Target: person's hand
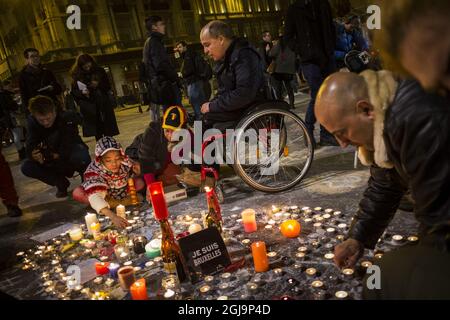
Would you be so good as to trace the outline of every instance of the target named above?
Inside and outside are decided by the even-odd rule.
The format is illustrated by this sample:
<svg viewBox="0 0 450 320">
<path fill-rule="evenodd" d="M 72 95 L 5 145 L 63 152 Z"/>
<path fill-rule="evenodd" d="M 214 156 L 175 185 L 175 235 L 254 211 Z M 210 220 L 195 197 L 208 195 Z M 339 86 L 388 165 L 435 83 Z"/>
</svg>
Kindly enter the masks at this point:
<svg viewBox="0 0 450 320">
<path fill-rule="evenodd" d="M 201 113 L 204 114 L 209 112 L 210 111 L 209 106 L 209 102 L 207 102 L 203 104 L 201 108 Z"/>
<path fill-rule="evenodd" d="M 83 90 L 82 93 L 84 95 L 87 97 L 89 97 L 90 93 L 89 95 L 89 90 L 85 89 L 87 90 Z"/>
<path fill-rule="evenodd" d="M 132 168 L 133 171 L 135 175 L 141 175 L 141 167 L 139 162 L 137 161 L 133 161 Z"/>
<path fill-rule="evenodd" d="M 334 259 L 335 264 L 340 268 L 352 268 L 356 263 L 362 255 L 364 251 L 364 247 L 362 243 L 357 240 L 351 238 L 339 244 L 335 247 L 334 254 L 335 254 Z"/>
<path fill-rule="evenodd" d="M 99 84 L 99 81 L 95 80 L 92 80 L 90 84 L 91 87 L 93 88 L 97 88 Z"/>
<path fill-rule="evenodd" d="M 34 160 L 40 164 L 43 164 L 44 162 L 44 158 L 40 150 L 38 149 L 36 149 L 32 151 L 31 155 L 33 160 Z"/>
<path fill-rule="evenodd" d="M 61 156 L 57 153 L 52 153 L 53 158 L 54 160 L 58 160 L 60 157 Z"/>
<path fill-rule="evenodd" d="M 270 44 L 267 44 L 265 48 L 266 52 L 269 52 L 271 49 Z"/>
<path fill-rule="evenodd" d="M 110 216 L 111 221 L 117 228 L 122 229 L 123 229 L 130 225 L 129 224 L 127 220 L 114 214 Z"/>
</svg>

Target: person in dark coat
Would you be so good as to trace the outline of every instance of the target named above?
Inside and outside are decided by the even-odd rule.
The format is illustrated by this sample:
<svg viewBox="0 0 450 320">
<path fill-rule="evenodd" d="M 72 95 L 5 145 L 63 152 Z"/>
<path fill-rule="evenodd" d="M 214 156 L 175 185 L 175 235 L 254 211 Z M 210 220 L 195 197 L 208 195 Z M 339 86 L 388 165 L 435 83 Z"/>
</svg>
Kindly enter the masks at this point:
<svg viewBox="0 0 450 320">
<path fill-rule="evenodd" d="M 267 88 L 263 71 L 263 62 L 257 51 L 251 46 L 247 40 L 234 37 L 231 27 L 227 24 L 221 21 L 216 20 L 209 23 L 203 28 L 200 34 L 200 40 L 204 48 L 205 53 L 209 55 L 216 63 L 214 70 L 218 84 L 218 91 L 216 96 L 209 102 L 203 104 L 201 111 L 204 115 L 204 121 L 206 126 L 212 126 L 222 129 L 224 123 L 236 122 L 241 119 L 246 110 L 252 105 L 257 102 L 267 100 Z"/>
<path fill-rule="evenodd" d="M 288 7 L 285 24 L 284 38 L 293 51 L 297 53 L 300 59 L 302 72 L 310 88 L 311 101 L 309 103 L 305 117 L 305 123 L 309 132 L 313 138 L 313 142 L 315 145 L 314 132 L 314 127 L 316 120 L 314 113 L 314 106 L 317 93 L 324 79 L 336 69 L 335 65 L 334 52 L 336 41 L 336 35 L 332 18 L 331 8 L 328 0 L 298 0 Z M 320 129 L 320 145 L 329 146 L 333 146 L 338 145 L 332 135 L 321 126 Z"/>
<path fill-rule="evenodd" d="M 336 40 L 335 57 L 338 69 L 345 67 L 345 57 L 351 50 L 364 51 L 368 51 L 368 44 L 363 37 L 361 32 L 356 28 L 355 28 L 353 20 L 357 19 L 357 16 L 352 16 L 347 18 L 343 24 L 339 23 L 336 23 Z"/>
<path fill-rule="evenodd" d="M 75 171 L 82 176 L 86 168 L 90 164 L 90 159 L 88 147 L 84 144 L 78 133 L 78 118 L 74 112 L 61 112 L 57 110 L 53 100 L 45 96 L 36 96 L 30 100 L 29 107 L 30 114 L 28 118 L 26 149 L 28 154 L 28 158 L 22 165 L 21 170 L 24 175 L 31 178 L 37 179 L 49 185 L 57 187 L 56 197 L 60 198 L 67 197 L 67 188 L 71 185 L 67 177 L 72 177 Z"/>
<path fill-rule="evenodd" d="M 184 82 L 187 88 L 187 94 L 194 109 L 196 121 L 201 119 L 201 113 L 200 111 L 202 104 L 209 100 L 206 96 L 204 88 L 204 79 L 202 79 L 203 68 L 207 66 L 202 56 L 187 46 L 186 42 L 182 41 L 176 45 L 176 48 L 181 55 L 183 60 L 180 72 L 181 72 Z"/>
<path fill-rule="evenodd" d="M 71 91 L 74 98 L 79 107 L 82 118 L 83 137 L 88 137 L 95 136 L 97 141 L 104 136 L 114 136 L 119 134 L 119 131 L 113 107 L 112 100 L 113 95 L 110 83 L 107 75 L 105 71 L 102 67 L 98 66 L 93 57 L 87 54 L 82 54 L 77 57 L 76 61 L 71 70 L 73 82 Z"/>
<path fill-rule="evenodd" d="M 335 261 L 339 267 L 353 267 L 362 255 L 364 248 L 373 249 L 394 216 L 404 193 L 410 189 L 416 218 L 420 224 L 418 231 L 420 241 L 416 249 L 400 249 L 386 254 L 388 260 L 380 259 L 382 286 L 377 295 L 385 299 L 418 298 L 426 296 L 428 298 L 450 296 L 450 279 L 448 271 L 430 279 L 424 270 L 441 270 L 440 262 L 446 260 L 449 266 L 450 244 L 450 196 L 450 154 L 449 150 L 450 136 L 450 111 L 447 97 L 426 93 L 416 80 L 397 80 L 391 72 L 366 70 L 359 75 L 352 73 L 335 73 L 328 78 L 321 87 L 316 106 L 316 115 L 319 122 L 332 132 L 343 147 L 350 144 L 358 147 L 360 160 L 365 165 L 370 166 L 370 178 L 357 212 L 353 220 L 346 240 L 335 247 Z M 421 252 L 429 252 L 422 256 L 424 260 L 433 259 L 435 267 L 426 264 L 411 266 Z M 412 291 L 405 291 L 413 278 L 415 283 L 419 285 L 433 279 L 436 286 L 417 287 Z M 395 283 L 403 283 L 401 287 L 388 289 Z M 404 272 L 400 273 L 395 271 L 401 268 Z M 445 281 L 446 286 L 442 286 L 441 281 Z M 447 288 L 442 293 L 439 288 Z"/>
<path fill-rule="evenodd" d="M 143 61 L 145 65 L 145 69 L 149 85 L 149 93 L 150 101 L 153 105 L 153 114 L 154 120 L 160 119 L 159 109 L 161 105 L 164 113 L 169 106 L 177 105 L 181 105 L 181 93 L 180 89 L 182 86 L 175 68 L 171 62 L 163 41 L 166 26 L 162 18 L 158 16 L 150 16 L 145 21 L 147 30 L 149 35 L 144 45 L 143 52 Z"/>
<path fill-rule="evenodd" d="M 262 40 L 259 45 L 257 49 L 258 52 L 263 59 L 264 63 L 264 70 L 266 70 L 269 66 L 272 60 L 272 57 L 270 57 L 269 52 L 272 49 L 273 45 L 272 40 L 272 36 L 268 30 L 266 30 L 262 32 Z"/>
<path fill-rule="evenodd" d="M 27 110 L 30 99 L 38 95 L 42 95 L 50 97 L 55 103 L 58 109 L 62 109 L 58 97 L 62 93 L 62 89 L 52 72 L 41 65 L 39 50 L 32 48 L 27 48 L 24 52 L 24 56 L 27 62 L 19 74 L 19 86 L 22 99 L 22 103 Z"/>
<path fill-rule="evenodd" d="M 293 77 L 296 73 L 296 56 L 294 52 L 287 46 L 283 37 L 281 36 L 277 42 L 268 53 L 271 58 L 275 60 L 275 69 L 271 76 L 271 80 L 278 100 L 284 100 L 283 95 L 283 86 L 286 90 L 289 98 L 289 103 L 292 109 L 295 108 L 294 103 L 294 90 L 292 84 Z"/>
</svg>

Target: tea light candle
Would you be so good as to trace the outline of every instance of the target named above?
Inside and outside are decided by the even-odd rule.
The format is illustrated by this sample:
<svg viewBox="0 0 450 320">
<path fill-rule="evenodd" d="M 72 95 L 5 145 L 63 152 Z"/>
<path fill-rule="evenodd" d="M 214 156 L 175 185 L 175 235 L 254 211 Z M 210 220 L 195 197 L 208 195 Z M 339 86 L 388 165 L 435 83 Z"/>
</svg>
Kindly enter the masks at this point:
<svg viewBox="0 0 450 320">
<path fill-rule="evenodd" d="M 378 253 L 374 255 L 375 258 L 380 259 L 383 257 L 383 253 Z"/>
<path fill-rule="evenodd" d="M 145 263 L 145 267 L 149 268 L 154 266 L 155 262 L 154 264 L 154 261 L 149 261 Z"/>
<path fill-rule="evenodd" d="M 332 214 L 335 216 L 338 216 L 342 214 L 342 212 L 340 211 L 336 211 Z"/>
<path fill-rule="evenodd" d="M 305 246 L 302 246 L 297 249 L 297 250 L 301 252 L 307 252 L 308 250 L 309 249 Z"/>
<path fill-rule="evenodd" d="M 310 268 L 306 269 L 305 273 L 310 276 L 314 276 L 317 272 L 318 271 L 314 268 Z"/>
<path fill-rule="evenodd" d="M 160 239 L 154 239 L 150 241 L 145 247 L 146 256 L 149 258 L 154 258 L 160 256 L 161 252 L 161 243 L 162 243 Z"/>
<path fill-rule="evenodd" d="M 133 229 L 133 227 L 131 226 L 127 226 L 125 229 L 127 233 L 130 233 Z"/>
<path fill-rule="evenodd" d="M 420 239 L 416 236 L 410 236 L 406 239 L 410 242 L 416 242 Z"/>
<path fill-rule="evenodd" d="M 200 287 L 199 290 L 202 294 L 204 294 L 210 291 L 210 289 L 211 289 L 209 285 L 204 285 Z"/>
<path fill-rule="evenodd" d="M 199 224 L 197 223 L 193 223 L 189 226 L 188 231 L 191 234 L 193 234 L 202 230 L 202 226 Z"/>
<path fill-rule="evenodd" d="M 274 205 L 272 205 L 272 213 L 277 213 L 282 209 L 279 208 Z"/>
<path fill-rule="evenodd" d="M 244 239 L 240 242 L 242 242 L 242 244 L 246 245 L 250 244 L 251 240 L 249 239 Z"/>
<path fill-rule="evenodd" d="M 276 224 L 276 221 L 272 219 L 271 219 L 267 222 L 269 225 L 273 225 L 272 226 Z"/>
<path fill-rule="evenodd" d="M 326 231 L 329 233 L 334 233 L 336 231 L 335 228 L 329 227 L 331 228 L 327 228 Z"/>
<path fill-rule="evenodd" d="M 332 253 L 328 253 L 324 255 L 325 259 L 333 259 L 334 258 L 334 254 Z"/>
<path fill-rule="evenodd" d="M 98 285 L 102 283 L 103 282 L 103 278 L 101 277 L 97 277 L 94 279 L 94 283 Z"/>
<path fill-rule="evenodd" d="M 105 285 L 108 287 L 114 286 L 113 285 L 115 281 L 114 280 L 114 279 L 109 278 L 105 281 Z"/>
<path fill-rule="evenodd" d="M 193 220 L 192 216 L 188 215 L 185 216 L 185 221 L 189 222 Z"/>
<path fill-rule="evenodd" d="M 81 228 L 79 227 L 75 227 L 71 229 L 70 228 L 69 233 L 70 239 L 75 242 L 76 242 L 80 241 L 83 237 L 83 233 Z"/>
<path fill-rule="evenodd" d="M 361 266 L 365 268 L 367 268 L 371 266 L 372 266 L 372 262 L 368 261 L 363 261 L 362 263 L 361 261 Z"/>
<path fill-rule="evenodd" d="M 283 213 L 282 212 L 278 212 L 274 214 L 273 217 L 274 220 L 279 220 L 283 217 Z"/>
<path fill-rule="evenodd" d="M 91 225 L 98 222 L 97 217 L 97 215 L 92 213 L 88 213 L 85 217 L 86 226 L 87 226 L 88 233 L 92 235 Z"/>
<path fill-rule="evenodd" d="M 327 208 L 327 210 L 326 208 L 324 212 L 328 214 L 331 214 L 334 210 L 330 208 Z"/>
<path fill-rule="evenodd" d="M 263 241 L 260 241 L 252 243 L 251 247 L 254 264 L 255 272 L 264 272 L 268 270 L 269 268 L 269 263 L 266 250 L 266 246 L 264 242 Z"/>
<path fill-rule="evenodd" d="M 312 225 L 316 228 L 317 228 L 321 227 L 322 223 L 318 222 L 317 222 Z"/>
<path fill-rule="evenodd" d="M 275 257 L 277 254 L 278 253 L 273 251 L 268 253 L 267 252 L 267 256 L 271 258 Z"/>
<path fill-rule="evenodd" d="M 322 216 L 324 220 L 325 219 L 330 219 L 331 217 L 332 216 L 328 213 L 326 214 L 325 214 Z"/>
<path fill-rule="evenodd" d="M 346 268 L 342 270 L 342 273 L 347 276 L 352 276 L 354 274 L 354 270 L 350 268 Z"/>
<path fill-rule="evenodd" d="M 322 285 L 324 285 L 322 281 L 318 280 L 314 281 L 311 284 L 312 287 L 315 288 L 320 288 L 324 286 Z"/>
<path fill-rule="evenodd" d="M 322 211 L 322 207 L 316 207 L 315 206 L 314 211 Z"/>
<path fill-rule="evenodd" d="M 172 299 L 175 295 L 175 291 L 171 290 L 172 289 L 167 289 L 164 294 L 165 295 L 163 295 L 165 299 Z"/>
<path fill-rule="evenodd" d="M 219 300 L 228 300 L 228 297 L 226 296 L 220 296 L 216 299 Z"/>
<path fill-rule="evenodd" d="M 134 268 L 130 266 L 126 266 L 121 268 L 120 268 L 118 272 L 118 276 L 120 285 L 123 290 L 128 291 L 131 285 L 136 281 L 135 279 L 134 272 Z"/>
<path fill-rule="evenodd" d="M 265 226 L 265 229 L 268 230 L 273 230 L 273 226 L 269 224 Z"/>
<path fill-rule="evenodd" d="M 337 240 L 342 241 L 346 238 L 345 237 L 344 235 L 338 235 L 336 238 Z"/>
<path fill-rule="evenodd" d="M 403 240 L 403 236 L 399 235 L 396 235 L 392 236 L 392 238 L 395 242 L 399 242 Z"/>
<path fill-rule="evenodd" d="M 228 288 L 229 287 L 228 283 L 222 283 L 219 285 L 219 289 L 224 290 Z"/>
<path fill-rule="evenodd" d="M 205 277 L 204 280 L 206 282 L 212 282 L 214 280 L 214 276 L 211 276 L 209 275 Z"/>
<path fill-rule="evenodd" d="M 303 258 L 307 255 L 303 252 L 298 252 L 297 254 L 296 252 L 296 257 L 299 258 Z"/>
<path fill-rule="evenodd" d="M 338 291 L 335 293 L 335 297 L 339 299 L 346 299 L 348 297 L 348 293 L 345 291 Z"/>
<path fill-rule="evenodd" d="M 285 220 L 281 225 L 281 232 L 285 237 L 290 238 L 295 238 L 299 236 L 301 229 L 300 223 L 298 221 L 294 220 Z"/>
<path fill-rule="evenodd" d="M 121 218 L 126 219 L 126 210 L 125 206 L 124 206 L 120 204 L 116 207 L 116 215 Z"/>
<path fill-rule="evenodd" d="M 224 273 L 220 276 L 224 279 L 229 279 L 231 277 L 231 273 L 225 272 L 227 273 Z"/>
<path fill-rule="evenodd" d="M 101 256 L 100 259 L 101 262 L 105 262 L 110 259 L 109 258 L 108 256 Z"/>
<path fill-rule="evenodd" d="M 247 285 L 248 289 L 252 291 L 256 291 L 258 289 L 258 285 L 256 283 L 252 283 L 250 281 Z"/>
<path fill-rule="evenodd" d="M 245 232 L 249 233 L 254 232 L 257 230 L 256 218 L 256 214 L 255 210 L 251 209 L 245 209 L 241 214 Z"/>
<path fill-rule="evenodd" d="M 124 264 L 124 266 L 132 266 L 132 261 L 126 261 Z"/>
<path fill-rule="evenodd" d="M 343 229 L 345 229 L 347 226 L 348 225 L 344 223 L 340 223 L 339 225 L 338 223 L 338 228 Z"/>
<path fill-rule="evenodd" d="M 117 279 L 118 275 L 118 270 L 120 267 L 120 265 L 116 263 L 110 263 L 108 267 L 109 273 L 111 278 L 116 279 Z"/>
<path fill-rule="evenodd" d="M 100 275 L 104 275 L 109 273 L 109 268 L 108 270 L 109 263 L 107 262 L 96 262 L 95 265 L 95 269 L 97 274 Z"/>
<path fill-rule="evenodd" d="M 141 278 L 133 283 L 130 287 L 130 292 L 133 300 L 146 300 L 148 299 L 146 283 L 144 278 Z"/>
</svg>

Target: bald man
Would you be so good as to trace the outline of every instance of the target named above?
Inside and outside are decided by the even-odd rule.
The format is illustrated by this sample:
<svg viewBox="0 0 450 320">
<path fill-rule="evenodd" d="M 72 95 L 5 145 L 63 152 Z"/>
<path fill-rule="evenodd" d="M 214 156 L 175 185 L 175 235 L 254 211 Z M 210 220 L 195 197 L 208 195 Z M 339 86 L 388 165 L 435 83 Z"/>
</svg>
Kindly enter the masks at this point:
<svg viewBox="0 0 450 320">
<path fill-rule="evenodd" d="M 342 147 L 353 145 L 358 147 L 361 163 L 370 166 L 371 176 L 346 240 L 335 248 L 335 263 L 340 267 L 353 267 L 362 255 L 365 248 L 373 249 L 396 212 L 401 198 L 409 187 L 413 198 L 415 215 L 420 224 L 419 233 L 421 241 L 419 246 L 430 247 L 425 252 L 437 251 L 439 256 L 449 263 L 445 264 L 450 268 L 450 193 L 450 125 L 448 100 L 441 96 L 426 93 L 418 83 L 412 80 L 398 81 L 387 71 L 365 71 L 360 75 L 349 73 L 336 73 L 327 78 L 319 90 L 315 108 L 318 121 L 330 132 L 334 135 Z M 413 254 L 402 255 L 395 251 L 382 258 L 382 294 L 376 297 L 391 298 L 404 298 L 407 291 L 417 298 L 424 294 L 410 288 L 412 276 L 417 273 L 417 268 L 413 268 L 406 262 L 414 263 Z M 443 288 L 427 292 L 440 298 L 443 291 L 450 299 L 450 287 L 442 287 L 442 283 L 448 283 L 449 276 L 448 269 L 438 277 L 434 277 L 434 288 Z M 388 290 L 390 275 L 395 274 L 397 268 L 404 273 L 393 278 L 401 278 L 396 287 Z M 418 289 L 426 280 L 419 277 L 415 281 Z M 438 261 L 431 258 L 426 263 Z M 401 262 L 395 259 L 401 256 Z"/>
</svg>

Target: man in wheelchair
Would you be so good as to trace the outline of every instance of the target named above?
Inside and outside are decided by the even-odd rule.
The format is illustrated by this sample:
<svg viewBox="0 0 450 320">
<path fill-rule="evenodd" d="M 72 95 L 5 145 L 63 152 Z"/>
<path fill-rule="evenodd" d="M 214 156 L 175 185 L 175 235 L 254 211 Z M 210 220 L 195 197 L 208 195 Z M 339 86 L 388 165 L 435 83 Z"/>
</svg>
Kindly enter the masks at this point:
<svg viewBox="0 0 450 320">
<path fill-rule="evenodd" d="M 200 34 L 200 40 L 204 48 L 204 52 L 212 59 L 216 62 L 214 69 L 218 84 L 218 91 L 216 96 L 209 102 L 203 104 L 201 110 L 203 117 L 203 125 L 204 129 L 215 128 L 223 131 L 228 128 L 233 128 L 255 102 L 268 100 L 268 89 L 264 78 L 263 67 L 263 63 L 257 51 L 251 46 L 247 40 L 235 37 L 231 27 L 223 21 L 212 21 L 203 27 Z"/>
</svg>

